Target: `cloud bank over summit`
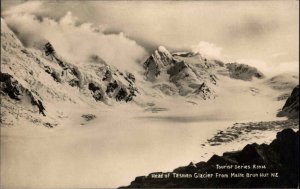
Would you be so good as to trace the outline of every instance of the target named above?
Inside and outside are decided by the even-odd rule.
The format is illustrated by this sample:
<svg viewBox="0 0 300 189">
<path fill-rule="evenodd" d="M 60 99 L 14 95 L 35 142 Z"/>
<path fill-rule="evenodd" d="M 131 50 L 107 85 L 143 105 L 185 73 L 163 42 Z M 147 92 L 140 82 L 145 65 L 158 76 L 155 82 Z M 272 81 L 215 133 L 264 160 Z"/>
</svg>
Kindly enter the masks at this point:
<svg viewBox="0 0 300 189">
<path fill-rule="evenodd" d="M 298 71 L 298 26 L 299 10 L 294 7 L 299 3 L 265 2 L 157 2 L 101 2 L 63 2 L 59 3 L 44 1 L 12 2 L 3 0 L 2 16 L 9 25 L 27 46 L 34 46 L 45 39 L 49 40 L 60 54 L 71 61 L 81 62 L 87 60 L 90 55 L 97 55 L 111 64 L 122 69 L 138 69 L 136 62 L 145 60 L 158 46 L 162 45 L 172 52 L 179 51 L 190 51 L 197 52 L 209 58 L 220 59 L 226 62 L 244 61 L 240 63 L 250 64 L 260 69 L 268 75 L 273 75 L 283 72 Z"/>
<path fill-rule="evenodd" d="M 72 12 L 68 12 L 62 17 L 57 20 L 47 17 L 40 16 L 38 12 L 43 11 L 43 4 L 37 0 L 33 2 L 28 2 L 15 6 L 4 12 L 4 17 L 6 22 L 17 34 L 20 39 L 26 46 L 33 47 L 38 47 L 49 41 L 54 47 L 58 53 L 68 60 L 75 62 L 83 62 L 88 60 L 91 55 L 96 55 L 113 65 L 121 69 L 136 70 L 135 63 L 144 58 L 147 54 L 144 48 L 137 44 L 135 41 L 128 38 L 123 33 L 115 34 L 104 34 L 102 28 L 91 23 L 79 23 L 78 18 L 73 15 Z"/>
</svg>

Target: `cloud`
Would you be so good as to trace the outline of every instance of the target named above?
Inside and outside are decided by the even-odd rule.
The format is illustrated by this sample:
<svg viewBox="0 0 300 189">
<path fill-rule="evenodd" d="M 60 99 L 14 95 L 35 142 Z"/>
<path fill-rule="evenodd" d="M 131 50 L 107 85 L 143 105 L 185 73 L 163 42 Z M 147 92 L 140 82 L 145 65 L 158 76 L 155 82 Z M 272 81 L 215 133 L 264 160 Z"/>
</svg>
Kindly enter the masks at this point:
<svg viewBox="0 0 300 189">
<path fill-rule="evenodd" d="M 271 33 L 274 33 L 279 27 L 277 21 L 272 19 L 264 20 L 252 15 L 251 17 L 247 16 L 241 19 L 241 20 L 238 24 L 234 23 L 228 26 L 228 30 L 227 34 L 228 38 L 233 39 L 244 38 L 248 38 L 252 39 L 258 37 L 262 37 Z"/>
<path fill-rule="evenodd" d="M 45 9 L 42 5 L 44 4 L 40 1 L 30 1 L 17 5 L 11 7 L 5 11 L 3 13 L 4 17 L 5 16 L 16 14 L 33 13 L 37 13 L 45 11 Z"/>
<path fill-rule="evenodd" d="M 286 52 L 278 52 L 273 54 L 272 53 L 271 58 L 276 58 L 281 57 L 289 54 Z"/>
<path fill-rule="evenodd" d="M 282 62 L 269 66 L 269 68 L 268 68 L 270 71 L 275 70 L 272 72 L 276 74 L 283 73 L 294 72 L 299 74 L 299 62 L 297 61 L 292 61 L 288 62 Z"/>
<path fill-rule="evenodd" d="M 243 59 L 239 59 L 234 62 L 236 62 L 246 64 L 257 68 L 260 71 L 264 73 L 267 77 L 271 77 L 279 74 L 286 73 L 298 73 L 299 67 L 299 62 L 295 61 L 285 62 L 281 62 L 277 63 L 271 62 L 273 63 L 266 62 L 259 60 Z"/>
<path fill-rule="evenodd" d="M 197 44 L 199 45 L 192 46 L 192 51 L 196 53 L 200 53 L 202 55 L 208 58 L 221 59 L 222 59 L 222 48 L 212 43 L 206 42 L 205 41 L 201 41 Z"/>
<path fill-rule="evenodd" d="M 122 70 L 128 70 L 133 71 L 140 68 L 137 63 L 138 61 L 143 59 L 146 55 L 145 49 L 137 44 L 134 40 L 128 38 L 124 33 L 112 34 L 104 34 L 102 26 L 97 26 L 91 23 L 79 23 L 77 18 L 71 12 L 67 12 L 64 16 L 57 20 L 47 17 L 38 16 L 34 14 L 34 8 L 39 9 L 42 5 L 40 2 L 38 3 L 25 3 L 11 8 L 6 14 L 4 18 L 9 27 L 16 32 L 21 41 L 27 46 L 32 47 L 36 47 L 48 41 L 53 45 L 58 54 L 59 54 L 68 60 L 78 64 L 87 61 L 91 55 L 96 55 L 100 57 L 108 63 Z M 35 5 L 29 9 L 28 5 Z"/>
<path fill-rule="evenodd" d="M 270 3 L 245 3 L 239 2 L 219 4 L 204 2 L 171 3 L 163 2 L 120 2 L 116 3 L 106 2 L 64 2 L 54 3 L 35 1 L 29 1 L 18 5 L 10 7 L 3 11 L 5 20 L 25 45 L 33 47 L 46 40 L 50 41 L 58 53 L 71 61 L 79 63 L 87 60 L 90 55 L 96 55 L 102 58 L 109 64 L 127 70 L 141 68 L 135 62 L 144 59 L 147 55 L 145 48 L 149 51 L 156 49 L 158 44 L 162 44 L 172 51 L 191 50 L 209 58 L 220 59 L 227 63 L 235 61 L 252 65 L 266 73 L 274 73 L 291 71 L 298 67 L 297 61 L 298 57 L 298 26 L 298 17 L 294 16 L 299 14 L 290 3 L 272 3 L 276 7 L 282 7 L 275 12 L 269 7 Z M 223 13 L 223 18 L 211 13 L 217 10 Z M 229 7 L 233 4 L 239 7 L 233 11 L 223 7 Z M 185 13 L 178 16 L 178 12 Z M 195 42 L 200 41 L 196 46 Z"/>
<path fill-rule="evenodd" d="M 246 64 L 255 67 L 260 71 L 264 73 L 267 77 L 271 77 L 279 74 L 286 73 L 297 72 L 298 74 L 299 66 L 299 62 L 297 61 L 284 61 L 284 59 L 280 61 L 276 62 L 271 59 L 269 61 L 265 61 L 257 59 L 239 59 L 226 55 L 222 53 L 223 49 L 222 47 L 218 46 L 215 44 L 203 41 L 200 41 L 198 44 L 191 47 L 192 51 L 196 53 L 199 53 L 205 57 L 209 58 L 218 59 L 223 61 L 227 63 L 228 62 L 234 62 Z M 270 58 L 274 58 L 274 57 L 278 59 L 278 57 L 287 55 L 287 53 L 285 52 L 277 52 L 279 53 L 274 53 L 272 57 Z"/>
</svg>

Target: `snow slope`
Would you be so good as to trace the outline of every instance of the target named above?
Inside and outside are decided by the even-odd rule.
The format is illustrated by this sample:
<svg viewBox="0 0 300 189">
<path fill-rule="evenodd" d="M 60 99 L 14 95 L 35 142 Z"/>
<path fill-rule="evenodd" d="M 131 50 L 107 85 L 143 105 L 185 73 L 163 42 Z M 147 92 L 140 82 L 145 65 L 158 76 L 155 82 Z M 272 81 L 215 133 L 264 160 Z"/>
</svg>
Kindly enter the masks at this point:
<svg viewBox="0 0 300 189">
<path fill-rule="evenodd" d="M 296 73 L 285 73 L 274 76 L 270 78 L 268 78 L 264 81 L 266 85 L 270 87 L 276 91 L 278 95 L 277 99 L 280 100 L 286 100 L 290 95 L 295 86 L 297 86 L 299 83 L 299 73 L 295 72 Z"/>
<path fill-rule="evenodd" d="M 47 43 L 42 50 L 33 49 L 29 49 L 23 46 L 16 36 L 8 27 L 3 19 L 1 19 L 1 84 L 3 103 L 3 109 L 2 124 L 7 125 L 16 125 L 12 122 L 22 117 L 36 123 L 56 125 L 55 120 L 59 114 L 59 103 L 67 101 L 71 104 L 88 104 L 92 105 L 98 102 L 97 105 L 101 106 L 113 104 L 116 101 L 130 101 L 139 93 L 135 85 L 135 77 L 132 73 L 119 71 L 117 68 L 112 67 L 95 57 L 88 62 L 77 65 L 67 62 L 57 54 L 49 42 Z M 37 112 L 41 113 L 44 117 L 39 115 Z M 15 93 L 16 98 L 13 98 Z"/>
</svg>

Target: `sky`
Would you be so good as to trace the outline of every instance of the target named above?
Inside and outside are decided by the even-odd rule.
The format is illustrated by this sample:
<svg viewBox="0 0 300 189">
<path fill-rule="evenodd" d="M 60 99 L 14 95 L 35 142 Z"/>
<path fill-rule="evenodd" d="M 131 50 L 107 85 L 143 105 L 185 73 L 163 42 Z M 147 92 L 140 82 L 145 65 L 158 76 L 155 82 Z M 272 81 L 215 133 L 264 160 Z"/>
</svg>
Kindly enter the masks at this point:
<svg viewBox="0 0 300 189">
<path fill-rule="evenodd" d="M 299 62 L 299 1 L 41 1 L 11 1 L 1 0 L 1 17 L 5 19 L 8 25 L 20 33 L 35 33 L 30 30 L 29 23 L 35 20 L 41 21 L 35 27 L 34 31 L 43 37 L 50 38 L 61 51 L 69 52 L 68 58 L 75 51 L 69 49 L 75 44 L 79 44 L 89 51 L 89 44 L 98 42 L 102 45 L 92 45 L 91 49 L 99 49 L 100 55 L 106 60 L 111 60 L 115 53 L 123 51 L 131 56 L 128 60 L 140 61 L 159 46 L 163 45 L 171 51 L 192 51 L 199 52 L 209 57 L 220 59 L 226 61 L 238 61 L 256 66 L 267 72 L 276 72 L 276 70 L 297 71 Z M 93 33 L 89 33 L 86 44 L 81 45 L 83 37 L 78 40 L 79 36 L 84 36 L 82 28 L 90 27 Z M 73 27 L 68 34 L 65 27 L 62 33 L 58 34 L 57 29 L 69 24 Z M 41 32 L 37 32 L 39 27 L 48 28 L 47 19 L 51 21 L 51 29 Z M 67 46 L 68 41 L 76 41 L 67 50 L 60 46 Z M 102 35 L 101 39 L 94 40 L 95 30 Z M 104 48 L 114 49 L 114 45 L 118 51 L 105 52 Z M 57 34 L 54 37 L 46 33 L 50 30 Z M 64 40 L 60 37 L 67 35 L 75 35 Z M 27 34 L 23 39 L 25 41 L 29 38 Z M 53 28 L 53 23 L 57 24 L 56 28 Z M 112 43 L 108 48 L 104 45 Z M 85 50 L 81 50 L 75 54 L 80 53 Z M 65 44 L 59 44 L 62 40 Z M 122 61 L 119 59 L 111 61 Z M 67 18 L 69 23 L 66 23 Z"/>
</svg>

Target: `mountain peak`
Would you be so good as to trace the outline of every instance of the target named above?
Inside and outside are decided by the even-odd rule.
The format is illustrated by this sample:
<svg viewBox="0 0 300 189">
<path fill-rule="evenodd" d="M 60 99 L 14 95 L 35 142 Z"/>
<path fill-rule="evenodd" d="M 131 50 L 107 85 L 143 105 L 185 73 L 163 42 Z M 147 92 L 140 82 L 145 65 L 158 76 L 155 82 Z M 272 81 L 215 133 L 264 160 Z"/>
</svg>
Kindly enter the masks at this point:
<svg viewBox="0 0 300 189">
<path fill-rule="evenodd" d="M 158 49 L 158 51 L 168 53 L 170 52 L 163 46 L 159 46 Z"/>
<path fill-rule="evenodd" d="M 146 73 L 145 74 L 148 79 L 149 80 L 153 81 L 160 75 L 161 71 L 162 68 L 172 64 L 173 60 L 173 56 L 172 55 L 165 47 L 161 46 L 159 46 L 157 50 L 155 50 L 153 54 L 146 60 L 144 64 L 144 68 L 146 69 Z"/>
<path fill-rule="evenodd" d="M 161 59 L 170 60 L 172 59 L 172 56 L 170 52 L 163 46 L 159 46 L 157 50 L 155 51 L 154 55 L 157 59 Z"/>
</svg>

